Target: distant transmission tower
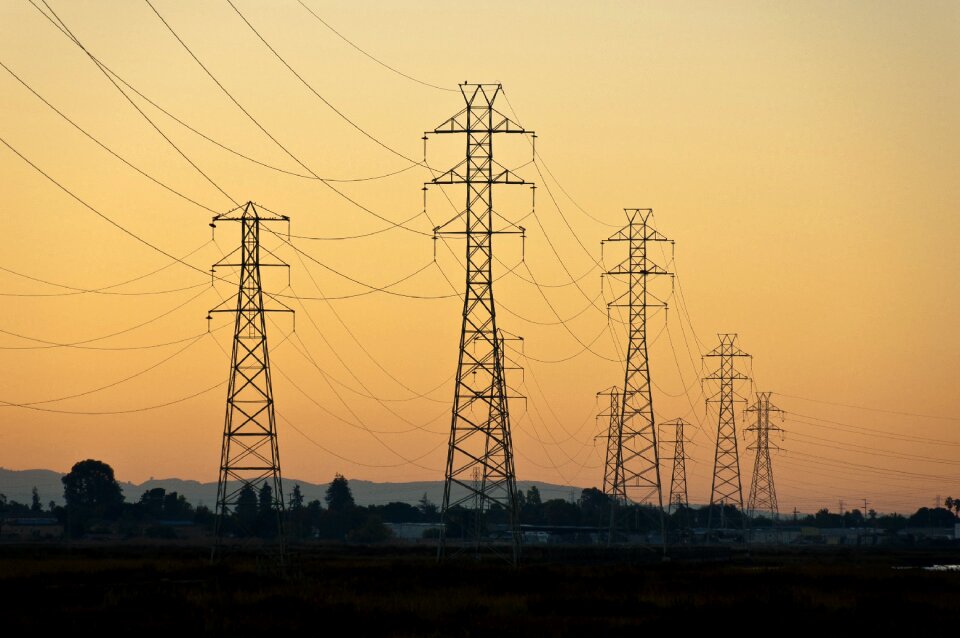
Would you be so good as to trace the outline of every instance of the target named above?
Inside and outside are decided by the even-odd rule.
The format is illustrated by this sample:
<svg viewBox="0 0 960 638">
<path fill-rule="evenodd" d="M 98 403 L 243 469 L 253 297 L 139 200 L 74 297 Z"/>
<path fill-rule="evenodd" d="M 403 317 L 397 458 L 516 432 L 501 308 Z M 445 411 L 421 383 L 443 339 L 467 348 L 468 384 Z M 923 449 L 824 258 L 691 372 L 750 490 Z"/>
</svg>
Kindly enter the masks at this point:
<svg viewBox="0 0 960 638">
<path fill-rule="evenodd" d="M 515 475 L 504 367 L 503 343 L 498 333 L 492 283 L 493 234 L 523 234 L 524 228 L 505 222 L 509 229 L 496 229 L 494 217 L 503 220 L 493 208 L 493 185 L 529 184 L 494 160 L 493 135 L 502 133 L 523 134 L 527 131 L 494 108 L 494 103 L 502 88 L 499 84 L 465 84 L 459 85 L 466 104 L 464 109 L 438 126 L 433 134 L 466 134 L 466 156 L 464 160 L 429 183 L 439 185 L 462 184 L 466 186 L 466 207 L 450 221 L 434 229 L 435 236 L 446 234 L 466 236 L 466 279 L 461 334 L 442 507 L 438 560 L 447 552 L 446 526 L 451 508 L 476 500 L 479 523 L 475 526 L 473 542 L 478 551 L 485 533 L 482 519 L 493 507 L 507 511 L 512 563 L 519 561 L 520 539 Z M 481 476 L 479 487 L 471 480 L 473 470 L 479 466 Z M 463 220 L 463 228 L 446 230 L 447 225 Z"/>
<path fill-rule="evenodd" d="M 686 458 L 684 444 L 685 444 L 684 427 L 690 424 L 680 417 L 672 421 L 667 421 L 663 425 L 675 428 L 675 437 L 673 441 L 666 441 L 674 444 L 673 460 L 673 467 L 670 487 L 668 513 L 683 506 L 689 506 L 688 497 L 685 464 Z"/>
<path fill-rule="evenodd" d="M 781 413 L 783 411 L 770 403 L 771 392 L 757 392 L 757 402 L 746 411 L 756 413 L 756 424 L 746 430 L 756 434 L 755 443 L 747 449 L 756 450 L 756 455 L 750 492 L 747 504 L 747 510 L 752 516 L 760 512 L 769 513 L 772 521 L 776 521 L 779 511 L 770 456 L 771 447 L 777 449 L 776 443 L 770 443 L 770 432 L 782 431 L 781 427 L 770 424 L 770 412 Z"/>
<path fill-rule="evenodd" d="M 266 312 L 294 312 L 288 307 L 265 309 L 261 277 L 261 266 L 288 266 L 282 263 L 261 263 L 260 236 L 261 224 L 275 222 L 289 223 L 289 217 L 273 214 L 264 215 L 251 201 L 237 209 L 214 217 L 211 226 L 223 221 L 239 222 L 241 226 L 241 247 L 213 266 L 211 273 L 218 267 L 237 267 L 240 274 L 238 291 L 233 304 L 230 297 L 207 314 L 227 312 L 236 314 L 217 495 L 214 558 L 221 547 L 225 535 L 231 527 L 242 536 L 252 536 L 251 523 L 237 509 L 242 497 L 249 499 L 251 488 L 258 496 L 265 483 L 270 488 L 276 515 L 276 530 L 279 546 L 281 565 L 284 559 L 283 493 L 265 319 Z M 239 262 L 233 261 L 239 252 Z"/>
<path fill-rule="evenodd" d="M 608 496 L 614 496 L 614 484 L 622 484 L 622 480 L 615 479 L 615 474 L 622 465 L 617 459 L 620 449 L 619 443 L 621 436 L 621 415 L 622 409 L 619 389 L 615 387 L 597 394 L 609 396 L 609 405 L 606 412 L 600 413 L 599 417 L 606 417 L 608 421 L 606 435 L 602 437 L 606 440 L 605 470 L 603 480 L 603 493 Z"/>
<path fill-rule="evenodd" d="M 610 303 L 607 307 L 626 307 L 629 312 L 628 338 L 623 389 L 620 396 L 619 434 L 614 454 L 608 454 L 605 476 L 613 476 L 610 491 L 614 503 L 610 532 L 611 540 L 616 530 L 616 506 L 630 503 L 656 503 L 660 511 L 661 533 L 664 527 L 657 437 L 652 400 L 647 337 L 647 308 L 667 306 L 649 290 L 648 277 L 673 274 L 654 262 L 648 253 L 648 243 L 670 241 L 652 227 L 652 209 L 624 209 L 629 223 L 605 241 L 610 242 L 627 242 L 629 248 L 627 258 L 605 274 L 628 279 L 627 290 Z"/>
<path fill-rule="evenodd" d="M 736 334 L 719 334 L 720 345 L 704 356 L 720 358 L 719 370 L 704 379 L 719 381 L 720 390 L 706 401 L 719 404 L 717 439 L 708 521 L 708 532 L 711 528 L 713 507 L 717 502 L 723 507 L 729 503 L 736 504 L 743 512 L 743 499 L 736 431 L 734 404 L 738 399 L 734 388 L 735 382 L 749 378 L 735 370 L 735 358 L 750 357 L 738 347 Z M 721 516 L 725 513 L 721 509 Z"/>
</svg>

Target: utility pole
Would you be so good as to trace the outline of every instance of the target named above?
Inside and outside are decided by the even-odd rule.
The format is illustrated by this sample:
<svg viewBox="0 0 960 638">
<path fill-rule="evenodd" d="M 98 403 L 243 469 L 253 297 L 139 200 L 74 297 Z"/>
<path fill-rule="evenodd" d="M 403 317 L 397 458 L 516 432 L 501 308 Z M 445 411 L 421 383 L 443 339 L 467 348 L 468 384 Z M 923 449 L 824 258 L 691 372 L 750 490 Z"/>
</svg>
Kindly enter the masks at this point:
<svg viewBox="0 0 960 638">
<path fill-rule="evenodd" d="M 615 465 L 612 472 L 608 466 L 604 473 L 613 475 L 611 490 L 613 505 L 611 512 L 610 539 L 614 537 L 616 526 L 616 511 L 618 506 L 630 503 L 655 503 L 659 511 L 661 534 L 665 545 L 665 524 L 664 520 L 658 446 L 652 399 L 647 336 L 648 307 L 667 307 L 648 287 L 648 278 L 673 274 L 653 261 L 648 250 L 648 243 L 670 241 L 652 226 L 652 209 L 624 208 L 628 223 L 605 242 L 628 243 L 628 254 L 625 260 L 604 274 L 615 277 L 625 277 L 628 282 L 627 289 L 609 304 L 607 308 L 622 307 L 628 308 L 629 316 L 624 381 L 620 398 L 620 418 L 616 452 L 612 457 Z"/>
<path fill-rule="evenodd" d="M 720 363 L 718 370 L 704 379 L 718 381 L 720 385 L 719 391 L 705 401 L 719 404 L 718 419 L 717 442 L 708 516 L 708 535 L 711 528 L 714 503 L 719 501 L 723 508 L 728 500 L 738 506 L 743 514 L 743 499 L 735 418 L 735 403 L 739 400 L 735 391 L 735 382 L 749 379 L 735 369 L 735 359 L 749 357 L 737 344 L 737 333 L 718 334 L 720 345 L 704 356 L 719 359 Z"/>
<path fill-rule="evenodd" d="M 234 210 L 215 216 L 210 224 L 214 229 L 218 222 L 239 222 L 241 226 L 241 246 L 211 268 L 211 274 L 219 267 L 239 268 L 239 289 L 232 305 L 230 297 L 207 313 L 208 322 L 214 313 L 235 313 L 235 322 L 216 504 L 215 539 L 212 558 L 216 559 L 222 548 L 225 535 L 231 527 L 241 536 L 251 536 L 254 520 L 246 520 L 239 506 L 242 500 L 259 497 L 258 490 L 269 488 L 276 519 L 276 531 L 281 567 L 285 560 L 285 540 L 283 520 L 284 500 L 265 318 L 267 312 L 294 312 L 262 290 L 261 267 L 289 267 L 284 263 L 261 263 L 260 234 L 262 224 L 280 222 L 289 224 L 289 217 L 260 211 L 251 201 Z M 282 308 L 266 308 L 263 303 L 265 294 Z"/>
<path fill-rule="evenodd" d="M 478 524 L 473 533 L 478 554 L 482 538 L 484 513 L 494 506 L 508 511 L 511 544 L 509 560 L 517 565 L 520 555 L 520 541 L 515 474 L 504 369 L 503 343 L 497 327 L 493 290 L 493 234 L 524 234 L 524 228 L 508 223 L 509 229 L 495 229 L 493 195 L 494 185 L 530 184 L 494 160 L 493 143 L 495 134 L 525 134 L 530 133 L 498 111 L 493 105 L 502 88 L 500 84 L 464 84 L 459 86 L 466 105 L 463 109 L 434 129 L 434 134 L 461 134 L 466 136 L 465 160 L 427 183 L 437 185 L 466 185 L 465 209 L 444 224 L 434 229 L 434 236 L 447 235 L 465 236 L 466 242 L 466 286 L 445 478 L 438 549 L 438 561 L 447 553 L 446 525 L 450 508 L 478 499 Z M 479 468 L 481 480 L 478 488 L 470 479 L 475 468 Z M 446 229 L 455 222 L 463 222 L 463 228 Z"/>
<path fill-rule="evenodd" d="M 756 423 L 746 431 L 755 433 L 755 441 L 748 449 L 756 452 L 750 491 L 747 503 L 747 510 L 752 517 L 761 511 L 769 514 L 772 521 L 776 521 L 779 511 L 770 455 L 770 448 L 778 449 L 776 443 L 770 444 L 770 432 L 782 432 L 782 428 L 770 424 L 770 413 L 774 412 L 782 415 L 782 411 L 770 402 L 771 392 L 758 392 L 756 403 L 746 411 L 756 413 Z"/>
<path fill-rule="evenodd" d="M 688 506 L 688 498 L 685 466 L 684 427 L 690 424 L 680 417 L 672 421 L 665 422 L 663 425 L 674 427 L 675 437 L 673 441 L 664 441 L 664 443 L 674 443 L 673 463 L 668 510 L 668 514 L 672 512 L 674 507 Z"/>
</svg>

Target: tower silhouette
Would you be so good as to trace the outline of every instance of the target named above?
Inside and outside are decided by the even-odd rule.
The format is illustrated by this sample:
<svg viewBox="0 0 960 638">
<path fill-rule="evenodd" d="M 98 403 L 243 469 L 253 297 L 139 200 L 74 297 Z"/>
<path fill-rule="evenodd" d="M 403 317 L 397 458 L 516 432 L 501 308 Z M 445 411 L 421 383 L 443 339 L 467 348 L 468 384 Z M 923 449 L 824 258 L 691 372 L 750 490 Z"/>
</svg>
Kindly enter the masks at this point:
<svg viewBox="0 0 960 638">
<path fill-rule="evenodd" d="M 502 335 L 498 330 L 493 290 L 493 234 L 523 234 L 523 228 L 507 222 L 505 228 L 498 228 L 495 219 L 503 219 L 493 208 L 494 185 L 530 184 L 495 161 L 493 143 L 496 134 L 525 134 L 529 132 L 496 109 L 494 104 L 502 89 L 500 84 L 464 84 L 460 88 L 466 107 L 434 129 L 434 134 L 461 134 L 466 136 L 466 156 L 462 162 L 431 180 L 430 185 L 461 184 L 466 186 L 466 207 L 452 219 L 434 229 L 435 235 L 447 234 L 466 237 L 466 285 L 442 506 L 438 559 L 444 558 L 449 542 L 446 527 L 449 523 L 451 509 L 466 503 L 477 502 L 471 540 L 478 553 L 482 544 L 498 552 L 497 543 L 485 541 L 489 536 L 485 521 L 492 509 L 504 511 L 508 522 L 509 560 L 516 564 L 521 552 L 515 475 Z M 474 468 L 479 468 L 479 485 L 472 480 Z M 455 222 L 463 223 L 462 227 L 447 230 Z"/>
<path fill-rule="evenodd" d="M 689 505 L 685 467 L 685 448 L 684 427 L 690 424 L 680 417 L 672 421 L 665 422 L 663 425 L 674 428 L 675 436 L 674 441 L 666 441 L 666 443 L 673 443 L 674 447 L 672 460 L 673 464 L 668 505 L 668 514 L 676 508 Z"/>
<path fill-rule="evenodd" d="M 776 521 L 779 512 L 770 453 L 771 447 L 777 449 L 776 443 L 770 443 L 770 432 L 783 432 L 781 427 L 770 424 L 770 412 L 781 413 L 783 412 L 770 402 L 771 392 L 758 392 L 756 403 L 746 411 L 756 413 L 756 423 L 746 430 L 755 433 L 755 442 L 747 449 L 756 451 L 750 491 L 747 503 L 747 510 L 752 516 L 760 512 L 768 513 L 772 521 Z"/>
<path fill-rule="evenodd" d="M 241 536 L 253 535 L 252 521 L 245 517 L 241 503 L 250 497 L 249 490 L 263 491 L 266 484 L 276 515 L 275 521 L 281 564 L 284 559 L 285 548 L 283 522 L 284 501 L 265 318 L 267 312 L 294 312 L 278 302 L 281 308 L 265 308 L 262 284 L 260 268 L 270 266 L 288 267 L 283 263 L 261 263 L 260 233 L 262 224 L 274 222 L 290 223 L 288 217 L 271 213 L 265 215 L 251 201 L 234 210 L 215 216 L 210 225 L 215 228 L 218 222 L 238 222 L 241 227 L 241 246 L 212 267 L 211 274 L 219 267 L 238 268 L 240 276 L 237 294 L 209 311 L 208 321 L 213 313 L 236 313 L 219 474 L 216 508 L 214 559 L 218 553 L 229 530 Z M 240 261 L 233 261 L 238 252 Z"/>
<path fill-rule="evenodd" d="M 628 244 L 628 255 L 620 264 L 604 273 L 610 276 L 627 278 L 627 289 L 607 306 L 628 308 L 629 317 L 624 379 L 620 397 L 618 432 L 614 454 L 608 452 L 605 476 L 612 476 L 609 493 L 613 500 L 610 530 L 610 540 L 614 538 L 617 523 L 616 506 L 631 503 L 654 503 L 659 509 L 662 534 L 664 528 L 658 444 L 652 399 L 647 334 L 648 307 L 667 307 L 649 288 L 647 278 L 673 274 L 653 261 L 648 252 L 648 243 L 670 241 L 652 226 L 652 209 L 624 209 L 628 220 L 624 227 L 605 241 Z"/>
<path fill-rule="evenodd" d="M 719 391 L 705 401 L 719 404 L 718 419 L 717 440 L 708 519 L 708 532 L 712 526 L 713 506 L 718 503 L 721 505 L 721 516 L 724 516 L 724 507 L 729 503 L 735 504 L 743 512 L 743 498 L 735 420 L 735 403 L 739 400 L 735 391 L 735 382 L 749 378 L 735 370 L 735 359 L 750 356 L 738 347 L 736 334 L 719 334 L 720 345 L 704 356 L 712 358 L 719 358 L 720 364 L 717 371 L 704 379 L 719 381 Z"/>
<path fill-rule="evenodd" d="M 609 404 L 606 412 L 602 412 L 599 416 L 607 418 L 608 422 L 605 438 L 606 442 L 605 468 L 603 480 L 603 493 L 612 497 L 614 493 L 615 475 L 621 465 L 617 459 L 620 450 L 619 443 L 621 435 L 621 405 L 619 388 L 613 387 L 606 391 L 597 394 L 608 396 Z"/>
</svg>

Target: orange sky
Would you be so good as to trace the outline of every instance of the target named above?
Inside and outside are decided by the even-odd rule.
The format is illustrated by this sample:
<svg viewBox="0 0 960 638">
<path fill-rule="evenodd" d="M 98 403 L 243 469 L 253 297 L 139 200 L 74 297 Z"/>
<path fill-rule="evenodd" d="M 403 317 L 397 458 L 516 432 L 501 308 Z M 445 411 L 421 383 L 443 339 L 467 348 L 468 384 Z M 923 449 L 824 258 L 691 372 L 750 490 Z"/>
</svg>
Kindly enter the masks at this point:
<svg viewBox="0 0 960 638">
<path fill-rule="evenodd" d="M 960 272 L 957 159 L 960 148 L 960 7 L 955 3 L 565 2 L 489 3 L 481 13 L 458 3 L 307 2 L 324 20 L 380 60 L 422 81 L 454 89 L 458 81 L 502 82 L 509 100 L 498 105 L 535 131 L 542 162 L 520 170 L 538 184 L 536 217 L 526 217 L 525 263 L 515 238 L 497 238 L 500 278 L 495 287 L 501 327 L 525 336 L 524 376 L 511 379 L 530 399 L 512 405 L 518 478 L 588 486 L 602 482 L 598 391 L 622 381 L 622 325 L 608 331 L 599 275 L 600 241 L 624 221 L 622 207 L 654 207 L 658 229 L 674 240 L 679 283 L 666 314 L 651 319 L 654 402 L 660 420 L 684 416 L 702 425 L 691 430 L 690 500 L 708 499 L 716 421 L 702 406 L 699 351 L 714 347 L 717 332 L 739 332 L 756 384 L 787 412 L 783 450 L 773 458 L 782 512 L 864 499 L 883 510 L 907 510 L 960 491 L 957 463 Z M 111 387 L 66 400 L 0 409 L 0 466 L 64 470 L 87 456 L 107 460 L 125 481 L 171 476 L 215 481 L 225 392 L 222 386 L 171 406 L 123 414 L 75 414 L 140 409 L 182 399 L 226 380 L 230 327 L 206 335 L 205 312 L 231 291 L 138 242 L 89 211 L 0 144 L 1 269 L 0 400 L 11 403 L 45 401 Z M 463 271 L 445 247 L 418 233 L 394 230 L 351 241 L 294 240 L 295 245 L 326 266 L 375 287 L 425 269 L 391 290 L 422 300 L 378 293 L 333 301 L 297 301 L 296 334 L 288 317 L 277 317 L 270 336 L 284 475 L 323 482 L 335 473 L 375 480 L 442 479 L 461 307 L 441 272 L 459 287 Z M 0 4 L 0 61 L 96 139 L 149 175 L 197 202 L 192 204 L 137 173 L 91 141 L 0 68 L 0 137 L 97 210 L 158 247 L 204 269 L 238 242 L 238 228 L 222 224 L 211 243 L 209 217 L 234 206 L 155 131 L 74 43 L 25 0 Z M 155 0 L 154 5 L 215 76 L 276 140 L 320 176 L 344 179 L 382 175 L 410 165 L 337 115 L 281 64 L 225 1 L 198 4 Z M 264 163 L 295 172 L 303 170 L 241 112 L 181 47 L 145 2 L 48 3 L 90 52 L 147 97 L 207 136 Z M 460 94 L 424 86 L 382 67 L 333 34 L 295 1 L 234 0 L 244 15 L 315 90 L 359 127 L 402 156 L 422 158 L 421 134 L 462 108 Z M 386 225 L 315 181 L 264 168 L 215 147 L 135 96 L 134 101 L 191 160 L 236 201 L 254 200 L 292 217 L 294 235 L 331 237 L 380 231 Z M 335 184 L 344 193 L 396 223 L 419 214 L 426 171 L 415 168 L 381 180 Z M 369 292 L 269 238 L 264 242 L 292 265 L 291 286 L 276 272 L 264 277 L 269 290 L 305 297 Z M 458 162 L 463 141 L 449 136 L 429 142 L 429 162 L 439 168 Z M 529 192 L 500 190 L 495 196 L 499 212 L 516 221 L 530 212 Z M 497 142 L 497 158 L 508 167 L 529 162 L 530 146 L 513 137 Z M 438 224 L 454 214 L 438 189 L 430 190 L 427 215 Z M 13 273 L 89 290 L 111 285 L 160 271 L 102 293 L 75 294 Z M 941 417 L 929 418 L 835 406 L 794 397 Z M 433 224 L 421 214 L 407 225 L 428 234 Z M 36 347 L 81 342 L 123 332 L 79 347 Z M 746 492 L 753 459 L 741 458 Z M 459 206 L 463 191 L 447 190 Z"/>
</svg>

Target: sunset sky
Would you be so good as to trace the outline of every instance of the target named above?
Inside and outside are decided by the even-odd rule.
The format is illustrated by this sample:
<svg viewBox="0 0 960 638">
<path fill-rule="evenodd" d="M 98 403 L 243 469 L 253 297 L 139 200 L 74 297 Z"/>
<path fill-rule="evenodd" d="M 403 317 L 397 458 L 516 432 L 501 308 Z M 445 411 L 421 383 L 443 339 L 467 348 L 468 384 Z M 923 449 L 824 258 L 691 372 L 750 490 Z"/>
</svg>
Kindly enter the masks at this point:
<svg viewBox="0 0 960 638">
<path fill-rule="evenodd" d="M 511 403 L 517 478 L 587 487 L 602 483 L 604 407 L 596 393 L 623 381 L 623 317 L 605 307 L 617 292 L 598 273 L 622 258 L 623 246 L 599 244 L 625 222 L 623 207 L 653 207 L 658 229 L 677 243 L 656 257 L 678 277 L 655 284 L 671 307 L 649 319 L 656 418 L 690 420 L 687 470 L 691 503 L 708 501 L 717 416 L 703 402 L 717 387 L 700 383 L 719 333 L 737 332 L 752 380 L 739 391 L 773 391 L 773 402 L 786 412 L 773 461 L 781 512 L 863 504 L 882 511 L 905 511 L 960 492 L 960 250 L 960 80 L 960 4 L 953 2 L 524 2 L 462 3 L 335 2 L 299 0 L 232 0 L 234 6 L 303 80 L 282 64 L 227 1 L 149 0 L 224 89 L 211 80 L 145 1 L 8 0 L 0 4 L 0 208 L 5 230 L 0 236 L 0 401 L 0 467 L 67 471 L 77 459 L 102 458 L 126 481 L 171 477 L 216 481 L 231 336 L 229 315 L 216 316 L 207 335 L 206 312 L 235 290 L 162 254 L 176 255 L 203 272 L 240 242 L 236 224 L 208 228 L 211 216 L 250 199 L 291 217 L 294 250 L 269 234 L 263 244 L 291 265 L 290 273 L 265 272 L 265 288 L 296 310 L 296 318 L 272 315 L 269 335 L 284 477 L 323 482 L 335 474 L 378 481 L 442 480 L 460 327 L 463 245 L 457 238 L 434 244 L 430 231 L 457 213 L 437 186 L 430 189 L 423 214 L 423 134 L 463 107 L 458 82 L 502 82 L 498 108 L 537 133 L 537 162 L 524 138 L 500 136 L 495 157 L 538 185 L 534 216 L 526 187 L 502 187 L 494 194 L 497 211 L 527 228 L 526 240 L 498 236 L 495 292 L 499 326 L 525 338 L 509 383 L 529 399 Z M 463 158 L 463 138 L 437 135 L 428 142 L 427 162 L 444 170 Z M 55 12 L 87 51 L 112 71 L 117 85 L 38 9 Z M 322 177 L 340 180 L 396 175 L 328 185 L 402 228 L 393 228 L 306 173 L 294 157 Z M 745 499 L 754 458 L 741 438 Z M 453 204 L 463 206 L 463 187 L 444 187 Z M 156 106 L 225 147 L 233 154 L 184 127 Z M 38 95 L 98 141 L 93 141 L 41 100 Z"/>
</svg>

